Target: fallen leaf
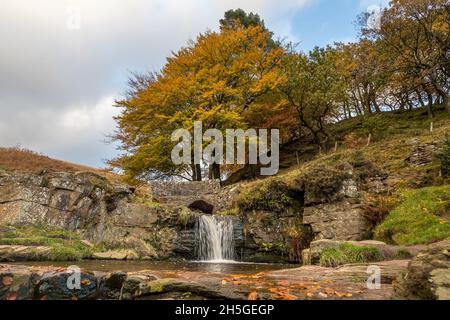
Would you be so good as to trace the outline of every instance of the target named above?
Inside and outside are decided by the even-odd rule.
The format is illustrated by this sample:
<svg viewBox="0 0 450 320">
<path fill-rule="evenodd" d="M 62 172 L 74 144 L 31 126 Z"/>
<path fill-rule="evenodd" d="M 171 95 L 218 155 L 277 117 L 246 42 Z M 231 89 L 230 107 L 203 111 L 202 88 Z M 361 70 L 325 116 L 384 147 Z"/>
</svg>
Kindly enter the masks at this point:
<svg viewBox="0 0 450 320">
<path fill-rule="evenodd" d="M 5 276 L 4 278 L 3 276 L 2 282 L 4 286 L 10 286 L 13 282 L 13 277 L 9 276 Z"/>
<path fill-rule="evenodd" d="M 249 300 L 257 300 L 258 296 L 258 293 L 256 292 L 251 292 L 250 294 L 249 292 L 248 299 Z"/>
<path fill-rule="evenodd" d="M 16 300 L 17 298 L 17 293 L 15 292 L 9 292 L 6 297 L 6 300 Z"/>
<path fill-rule="evenodd" d="M 80 282 L 81 284 L 86 286 L 91 284 L 91 281 L 87 279 L 84 279 Z"/>
<path fill-rule="evenodd" d="M 284 280 L 277 283 L 281 286 L 283 286 L 288 287 L 290 283 L 288 282 L 290 281 Z"/>
<path fill-rule="evenodd" d="M 224 285 L 228 284 L 227 283 L 227 281 L 226 280 L 222 280 L 221 284 Z"/>
</svg>

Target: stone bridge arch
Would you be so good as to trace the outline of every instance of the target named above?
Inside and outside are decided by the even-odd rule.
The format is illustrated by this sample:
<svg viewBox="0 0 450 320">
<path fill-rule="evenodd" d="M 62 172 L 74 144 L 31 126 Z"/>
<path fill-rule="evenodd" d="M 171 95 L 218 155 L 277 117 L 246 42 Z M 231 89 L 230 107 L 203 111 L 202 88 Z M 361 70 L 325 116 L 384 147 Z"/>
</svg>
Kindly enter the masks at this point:
<svg viewBox="0 0 450 320">
<path fill-rule="evenodd" d="M 225 208 L 226 203 L 223 201 L 224 191 L 221 187 L 219 181 L 215 180 L 205 180 L 207 181 L 193 182 L 154 181 L 149 183 L 150 184 L 151 194 L 153 201 L 165 204 L 184 206 L 188 207 L 193 210 L 198 210 L 208 214 L 212 214 Z"/>
</svg>

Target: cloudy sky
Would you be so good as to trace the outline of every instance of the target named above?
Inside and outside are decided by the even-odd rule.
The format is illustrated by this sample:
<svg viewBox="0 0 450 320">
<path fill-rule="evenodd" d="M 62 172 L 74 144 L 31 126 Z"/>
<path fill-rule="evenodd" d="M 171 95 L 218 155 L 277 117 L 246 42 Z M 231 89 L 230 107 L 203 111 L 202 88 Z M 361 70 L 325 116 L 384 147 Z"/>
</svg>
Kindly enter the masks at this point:
<svg viewBox="0 0 450 320">
<path fill-rule="evenodd" d="M 130 71 L 159 70 L 170 53 L 177 50 L 200 32 L 210 29 L 218 29 L 218 22 L 226 10 L 238 7 L 261 14 L 267 25 L 278 36 L 300 43 L 300 49 L 307 50 L 338 41 L 353 41 L 356 36 L 354 23 L 357 14 L 375 5 L 384 6 L 388 0 L 126 0 L 0 0 L 0 146 L 22 146 L 56 158 L 97 167 L 104 167 L 104 160 L 115 156 L 117 152 L 114 145 L 104 143 L 105 137 L 114 131 L 113 115 L 119 110 L 112 107 L 114 102 L 126 89 L 126 80 Z"/>
</svg>

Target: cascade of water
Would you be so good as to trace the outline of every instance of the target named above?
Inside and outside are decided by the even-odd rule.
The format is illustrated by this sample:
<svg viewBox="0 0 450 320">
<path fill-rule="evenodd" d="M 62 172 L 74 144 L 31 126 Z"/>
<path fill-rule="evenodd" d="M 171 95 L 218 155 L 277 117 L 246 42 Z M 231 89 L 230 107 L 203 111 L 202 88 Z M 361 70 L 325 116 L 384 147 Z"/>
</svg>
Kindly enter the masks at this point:
<svg viewBox="0 0 450 320">
<path fill-rule="evenodd" d="M 204 215 L 198 218 L 198 239 L 199 237 L 198 249 L 199 259 L 203 261 L 217 261 L 234 260 L 233 227 L 233 220 L 227 217 L 221 217 L 210 215 Z"/>
</svg>

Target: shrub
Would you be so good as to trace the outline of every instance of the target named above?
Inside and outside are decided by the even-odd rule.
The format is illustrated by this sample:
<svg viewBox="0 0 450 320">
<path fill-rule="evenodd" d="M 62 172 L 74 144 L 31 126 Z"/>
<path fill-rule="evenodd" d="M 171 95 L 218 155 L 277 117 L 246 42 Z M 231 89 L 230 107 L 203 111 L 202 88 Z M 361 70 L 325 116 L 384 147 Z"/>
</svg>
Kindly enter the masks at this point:
<svg viewBox="0 0 450 320">
<path fill-rule="evenodd" d="M 322 252 L 320 258 L 320 265 L 326 267 L 335 267 L 340 266 L 345 264 L 356 263 L 375 262 L 384 260 L 382 253 L 376 248 L 364 246 L 356 246 L 349 243 L 342 243 L 339 247 L 335 248 L 325 248 Z"/>
<path fill-rule="evenodd" d="M 395 206 L 397 202 L 397 197 L 394 195 L 375 195 L 367 194 L 364 198 L 364 202 L 362 207 L 364 211 L 363 215 L 370 223 L 374 227 L 382 222 L 389 213 Z"/>
</svg>

